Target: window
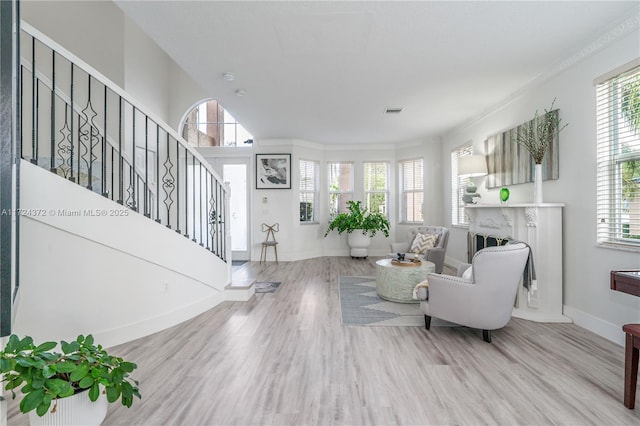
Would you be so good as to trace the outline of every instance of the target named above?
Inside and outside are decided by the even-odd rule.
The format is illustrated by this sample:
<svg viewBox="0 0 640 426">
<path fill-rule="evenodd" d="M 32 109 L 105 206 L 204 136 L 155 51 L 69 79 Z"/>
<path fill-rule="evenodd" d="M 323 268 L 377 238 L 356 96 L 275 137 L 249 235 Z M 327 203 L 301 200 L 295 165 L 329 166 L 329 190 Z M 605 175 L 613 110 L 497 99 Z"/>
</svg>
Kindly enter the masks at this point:
<svg viewBox="0 0 640 426">
<path fill-rule="evenodd" d="M 598 243 L 631 248 L 640 250 L 640 61 L 636 60 L 633 64 L 628 65 L 596 80 L 597 146 L 597 238 Z"/>
<path fill-rule="evenodd" d="M 423 184 L 423 159 L 413 159 L 399 162 L 400 180 L 400 222 L 423 222 L 423 201 L 424 197 Z"/>
<path fill-rule="evenodd" d="M 464 205 L 462 198 L 464 194 L 466 186 L 468 186 L 470 182 L 470 177 L 466 176 L 462 177 L 458 175 L 458 166 L 460 158 L 472 154 L 472 144 L 468 144 L 451 151 L 451 217 L 452 225 L 468 226 L 468 219 L 465 214 Z"/>
<path fill-rule="evenodd" d="M 389 164 L 386 162 L 364 162 L 364 187 L 366 208 L 371 212 L 376 213 L 380 213 L 388 217 L 388 176 Z"/>
<path fill-rule="evenodd" d="M 300 222 L 317 222 L 317 212 L 316 207 L 318 203 L 318 193 L 319 195 L 318 183 L 319 163 L 312 161 L 300 159 L 299 163 L 300 207 Z"/>
<path fill-rule="evenodd" d="M 190 145 L 198 147 L 209 146 L 251 146 L 253 142 L 253 138 L 241 124 L 215 100 L 212 100 L 202 103 L 191 110 L 187 116 L 183 128 L 183 137 L 188 141 Z"/>
<path fill-rule="evenodd" d="M 334 218 L 337 214 L 347 211 L 347 202 L 353 200 L 353 163 L 347 162 L 330 162 L 328 166 L 329 206 L 330 219 Z"/>
</svg>

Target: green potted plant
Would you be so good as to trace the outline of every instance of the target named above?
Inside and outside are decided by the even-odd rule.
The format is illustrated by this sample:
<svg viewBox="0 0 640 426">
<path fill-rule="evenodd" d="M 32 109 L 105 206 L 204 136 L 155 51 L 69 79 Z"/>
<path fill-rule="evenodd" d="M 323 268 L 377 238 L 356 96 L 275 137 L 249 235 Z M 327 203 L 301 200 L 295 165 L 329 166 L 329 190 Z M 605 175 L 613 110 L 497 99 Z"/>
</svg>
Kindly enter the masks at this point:
<svg viewBox="0 0 640 426">
<path fill-rule="evenodd" d="M 63 412 L 60 405 L 69 406 L 75 399 L 83 400 L 79 405 L 85 405 L 84 410 L 89 411 L 86 407 L 95 408 L 94 418 L 84 421 L 83 424 L 100 424 L 106 415 L 107 403 L 120 400 L 124 406 L 131 407 L 134 396 L 140 398 L 138 382 L 129 377 L 131 372 L 137 368 L 136 364 L 108 354 L 100 345 L 95 345 L 93 335 L 80 336 L 73 342 L 60 341 L 60 346 L 62 353 L 53 351 L 59 345 L 55 342 L 46 342 L 36 346 L 29 335 L 21 339 L 15 335 L 11 335 L 6 346 L 0 353 L 0 373 L 5 384 L 5 390 L 10 390 L 14 399 L 19 386 L 24 396 L 20 403 L 20 412 L 29 413 L 31 423 L 47 424 L 42 419 L 53 416 L 57 417 L 56 424 L 65 424 L 64 420 L 68 414 Z M 86 398 L 96 404 L 90 404 Z"/>
<path fill-rule="evenodd" d="M 328 228 L 324 235 L 326 237 L 331 231 L 336 230 L 339 235 L 345 232 L 348 234 L 348 243 L 351 249 L 351 257 L 367 257 L 371 237 L 375 236 L 377 232 L 381 232 L 388 238 L 390 225 L 388 220 L 384 214 L 370 212 L 358 201 L 348 201 L 348 212 L 344 212 L 337 215 L 334 219 L 330 221 Z"/>
</svg>

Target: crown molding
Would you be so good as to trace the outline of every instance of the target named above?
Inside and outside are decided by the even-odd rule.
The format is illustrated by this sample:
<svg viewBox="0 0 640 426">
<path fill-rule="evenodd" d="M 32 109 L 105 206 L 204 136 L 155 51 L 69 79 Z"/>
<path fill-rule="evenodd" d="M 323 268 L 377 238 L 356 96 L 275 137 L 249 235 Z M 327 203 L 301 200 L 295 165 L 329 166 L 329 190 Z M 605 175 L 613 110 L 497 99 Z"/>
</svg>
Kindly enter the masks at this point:
<svg viewBox="0 0 640 426">
<path fill-rule="evenodd" d="M 254 143 L 256 147 L 265 147 L 284 146 L 308 148 L 326 152 L 329 151 L 350 151 L 362 149 L 364 147 L 368 150 L 393 150 L 398 148 L 399 144 L 357 144 L 325 144 L 298 139 L 266 139 L 262 140 L 256 139 Z"/>
<path fill-rule="evenodd" d="M 618 21 L 603 32 L 594 40 L 567 58 L 557 62 L 548 69 L 532 79 L 527 83 L 498 102 L 477 115 L 456 126 L 444 134 L 449 135 L 468 128 L 503 109 L 522 96 L 531 89 L 541 85 L 587 58 L 602 50 L 614 42 L 620 39 L 634 31 L 640 27 L 640 12 L 636 12 L 634 15 L 625 17 Z"/>
</svg>

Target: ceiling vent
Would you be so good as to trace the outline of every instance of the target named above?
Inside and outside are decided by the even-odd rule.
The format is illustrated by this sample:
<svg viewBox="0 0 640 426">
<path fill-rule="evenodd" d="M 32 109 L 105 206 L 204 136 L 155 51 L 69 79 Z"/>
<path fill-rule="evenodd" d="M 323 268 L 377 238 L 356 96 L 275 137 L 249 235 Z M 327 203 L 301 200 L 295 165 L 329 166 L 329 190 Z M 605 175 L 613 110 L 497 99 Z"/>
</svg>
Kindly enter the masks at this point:
<svg viewBox="0 0 640 426">
<path fill-rule="evenodd" d="M 402 108 L 388 108 L 385 110 L 385 114 L 398 114 L 404 109 Z"/>
</svg>

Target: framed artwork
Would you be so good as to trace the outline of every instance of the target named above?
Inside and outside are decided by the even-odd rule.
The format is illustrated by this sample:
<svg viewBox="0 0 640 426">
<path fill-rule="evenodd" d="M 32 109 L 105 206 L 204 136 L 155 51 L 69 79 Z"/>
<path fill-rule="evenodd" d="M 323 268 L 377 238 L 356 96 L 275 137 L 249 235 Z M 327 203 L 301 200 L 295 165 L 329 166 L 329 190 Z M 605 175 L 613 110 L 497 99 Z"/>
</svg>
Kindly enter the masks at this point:
<svg viewBox="0 0 640 426">
<path fill-rule="evenodd" d="M 291 154 L 256 154 L 256 189 L 291 189 Z"/>
<path fill-rule="evenodd" d="M 535 162 L 526 149 L 521 145 L 517 143 L 517 138 L 521 128 L 530 125 L 530 121 L 521 125 L 487 138 L 484 143 L 487 160 L 488 175 L 486 181 L 486 188 L 499 188 L 505 186 L 525 183 L 534 181 Z M 559 179 L 559 139 L 557 131 L 547 147 L 547 153 L 544 157 L 542 165 L 543 173 L 543 180 Z M 558 115 L 558 109 L 546 113 Z"/>
</svg>

